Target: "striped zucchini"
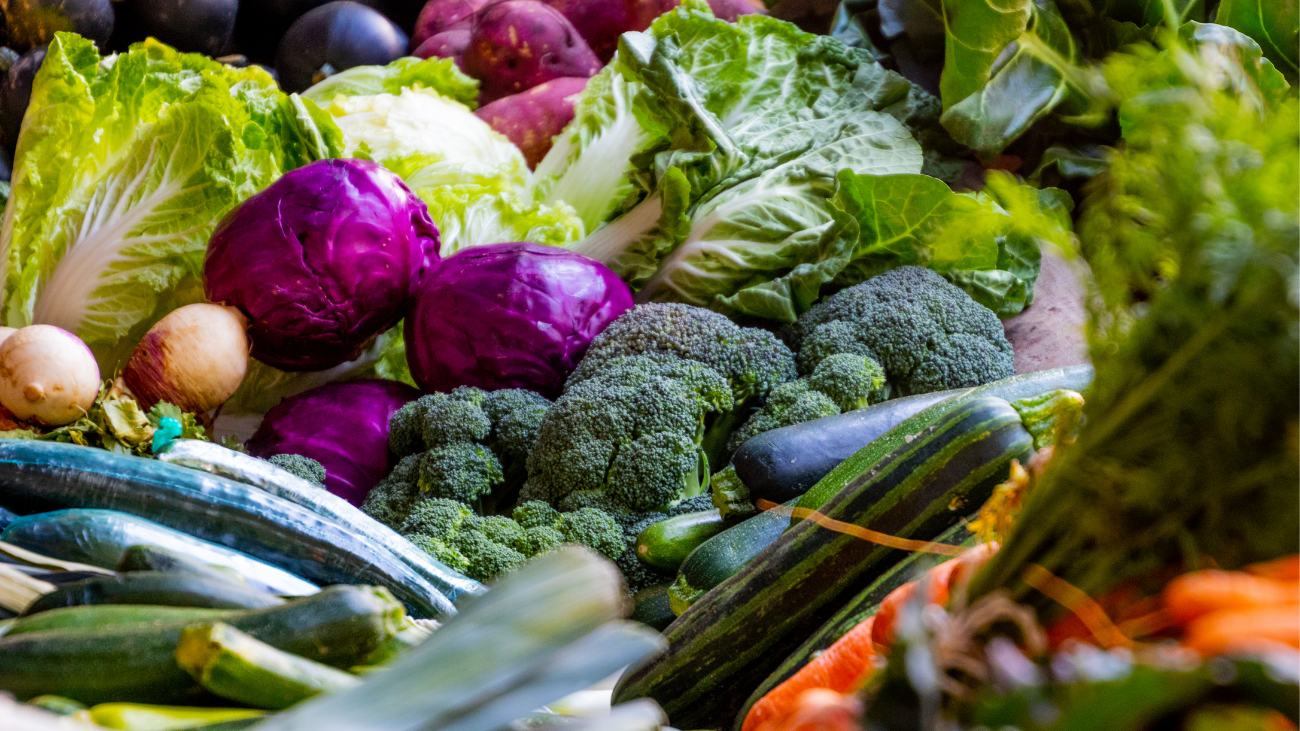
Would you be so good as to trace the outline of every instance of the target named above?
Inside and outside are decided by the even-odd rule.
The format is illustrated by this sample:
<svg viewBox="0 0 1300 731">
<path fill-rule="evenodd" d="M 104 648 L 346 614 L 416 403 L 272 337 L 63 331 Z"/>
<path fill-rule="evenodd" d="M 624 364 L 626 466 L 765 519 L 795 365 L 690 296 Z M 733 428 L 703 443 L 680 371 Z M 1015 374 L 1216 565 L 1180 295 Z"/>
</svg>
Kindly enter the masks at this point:
<svg viewBox="0 0 1300 731">
<path fill-rule="evenodd" d="M 367 515 L 346 500 L 263 460 L 231 450 L 213 443 L 199 440 L 174 440 L 156 455 L 158 460 L 206 472 L 254 486 L 278 497 L 306 508 L 387 550 L 427 580 L 453 602 L 462 594 L 480 594 L 486 589 L 483 585 L 458 573 L 439 562 L 388 527 Z"/>
<path fill-rule="evenodd" d="M 918 551 L 909 555 L 883 574 L 847 603 L 782 662 L 752 693 L 736 717 L 735 730 L 739 731 L 750 708 L 767 693 L 800 670 L 819 654 L 867 618 L 875 615 L 881 602 L 889 594 L 950 557 Z M 938 543 L 968 547 L 977 544 L 977 538 L 968 531 L 964 523 L 951 528 L 934 540 Z"/>
<path fill-rule="evenodd" d="M 665 631 L 669 650 L 623 676 L 614 692 L 615 704 L 646 696 L 659 702 L 677 728 L 723 728 L 731 725 L 744 700 L 793 650 L 856 595 L 906 554 L 805 520 L 791 528 L 736 574 L 704 595 Z M 1007 477 L 1011 459 L 1027 459 L 1033 442 L 1015 410 L 1002 398 L 973 399 L 953 409 L 871 469 L 853 479 L 821 509 L 829 517 L 890 535 L 931 541 L 986 500 L 994 486 Z"/>
<path fill-rule="evenodd" d="M 420 617 L 455 614 L 455 606 L 434 585 L 386 549 L 309 510 L 257 488 L 202 472 L 144 458 L 116 455 L 100 449 L 60 443 L 25 440 L 0 440 L 0 503 L 17 510 L 33 511 L 55 508 L 87 508 L 120 510 L 237 550 L 318 583 L 374 584 L 386 587 Z"/>
</svg>

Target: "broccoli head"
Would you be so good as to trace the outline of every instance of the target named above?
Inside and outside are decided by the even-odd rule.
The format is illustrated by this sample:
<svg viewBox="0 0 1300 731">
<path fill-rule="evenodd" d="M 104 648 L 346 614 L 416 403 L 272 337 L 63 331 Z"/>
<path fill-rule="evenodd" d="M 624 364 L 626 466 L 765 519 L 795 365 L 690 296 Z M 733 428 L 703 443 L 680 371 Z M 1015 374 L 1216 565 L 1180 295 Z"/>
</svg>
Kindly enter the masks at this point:
<svg viewBox="0 0 1300 731">
<path fill-rule="evenodd" d="M 766 330 L 739 327 L 724 315 L 703 308 L 674 303 L 657 303 L 638 306 L 619 317 L 595 338 L 578 367 L 569 378 L 566 388 L 600 374 L 610 362 L 621 357 L 661 353 L 704 364 L 721 374 L 730 384 L 735 401 L 742 402 L 752 397 L 762 397 L 777 385 L 797 376 L 793 354 L 778 338 Z"/>
<path fill-rule="evenodd" d="M 825 394 L 843 412 L 855 410 L 883 400 L 887 395 L 887 383 L 884 369 L 873 358 L 851 353 L 836 353 L 821 360 L 807 379 L 808 389 Z"/>
<path fill-rule="evenodd" d="M 562 514 L 544 501 L 525 501 L 515 508 L 512 514 L 513 520 L 526 529 L 545 527 L 552 528 L 558 528 L 562 520 Z"/>
<path fill-rule="evenodd" d="M 560 530 L 566 542 L 581 544 L 590 548 L 612 560 L 617 559 L 626 549 L 622 529 L 608 514 L 593 508 L 584 508 L 563 515 Z"/>
<path fill-rule="evenodd" d="M 763 407 L 731 435 L 728 447 L 733 451 L 739 448 L 741 444 L 757 435 L 770 430 L 841 413 L 840 409 L 833 399 L 822 392 L 810 389 L 806 378 L 783 384 L 772 391 Z"/>
<path fill-rule="evenodd" d="M 448 393 L 429 394 L 403 406 L 389 418 L 390 448 L 402 458 L 397 468 L 370 492 L 361 509 L 389 526 L 399 526 L 415 501 L 424 498 L 450 498 L 474 505 L 489 513 L 500 503 L 511 504 L 526 475 L 523 458 L 550 403 L 544 397 L 518 388 L 488 393 L 473 387 L 459 387 Z"/>
<path fill-rule="evenodd" d="M 563 506 L 566 498 L 577 491 L 607 496 L 612 506 L 637 512 L 665 507 L 680 499 L 698 494 L 707 487 L 708 461 L 702 449 L 709 415 L 728 412 L 735 406 L 730 389 L 723 375 L 703 364 L 660 353 L 652 355 L 625 356 L 605 361 L 600 370 L 569 386 L 543 418 L 535 445 L 527 460 L 528 482 L 520 496 Z"/>
<path fill-rule="evenodd" d="M 821 361 L 835 354 L 848 353 L 871 358 L 882 366 L 893 394 L 905 395 L 981 385 L 1014 375 L 1012 348 L 996 315 L 933 271 L 920 267 L 908 266 L 894 269 L 836 293 L 809 310 L 783 332 L 787 343 L 797 349 L 800 373 L 811 374 Z"/>
<path fill-rule="evenodd" d="M 278 454 L 267 458 L 268 462 L 307 481 L 323 486 L 326 476 L 326 470 L 321 463 L 313 459 L 297 454 Z"/>
</svg>

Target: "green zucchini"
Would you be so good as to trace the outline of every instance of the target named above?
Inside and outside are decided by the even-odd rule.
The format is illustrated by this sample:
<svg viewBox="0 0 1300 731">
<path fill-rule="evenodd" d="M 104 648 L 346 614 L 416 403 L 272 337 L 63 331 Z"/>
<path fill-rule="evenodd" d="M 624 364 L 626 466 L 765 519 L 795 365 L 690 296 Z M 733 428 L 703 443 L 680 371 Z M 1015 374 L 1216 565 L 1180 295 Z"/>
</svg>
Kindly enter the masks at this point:
<svg viewBox="0 0 1300 731">
<path fill-rule="evenodd" d="M 682 564 L 675 580 L 667 592 L 674 615 L 680 615 L 706 592 L 741 570 L 747 563 L 778 538 L 789 527 L 790 518 L 775 511 L 767 511 L 751 517 L 706 541 L 693 551 Z"/>
<path fill-rule="evenodd" d="M 202 691 L 175 662 L 174 655 L 182 630 L 193 623 L 192 618 L 141 625 L 135 624 L 100 628 L 47 630 L 0 637 L 0 691 L 7 691 L 22 699 L 47 694 L 62 695 L 84 703 L 123 702 L 176 703 L 199 700 Z M 232 614 L 222 621 L 276 648 L 340 669 L 361 663 L 402 627 L 403 608 L 385 589 L 374 587 L 332 586 L 316 594 L 275 607 Z"/>
<path fill-rule="evenodd" d="M 648 566 L 665 571 L 676 571 L 688 555 L 698 546 L 724 530 L 725 526 L 719 510 L 714 509 L 675 516 L 651 525 L 641 532 L 636 542 L 637 557 Z"/>
<path fill-rule="evenodd" d="M 182 631 L 175 655 L 176 662 L 201 686 L 214 694 L 249 707 L 280 710 L 317 695 L 345 691 L 360 685 L 361 681 L 345 672 L 277 649 L 223 623 L 213 623 L 188 627 Z"/>
<path fill-rule="evenodd" d="M 937 403 L 904 420 L 878 437 L 843 461 L 803 495 L 798 507 L 818 510 L 840 491 L 851 480 L 871 469 L 873 465 L 918 436 L 925 429 L 953 410 L 975 399 L 987 397 L 995 397 L 1010 401 L 1026 398 L 1059 389 L 1083 390 L 1092 381 L 1092 366 L 1072 366 L 1070 367 L 1020 375 L 971 389 Z"/>
<path fill-rule="evenodd" d="M 62 443 L 0 439 L 0 503 L 18 511 L 57 508 L 117 509 L 237 550 L 319 584 L 372 584 L 386 587 L 418 616 L 452 615 L 456 608 L 442 591 L 457 594 L 483 590 L 479 584 L 448 570 L 438 586 L 384 547 L 304 508 L 252 486 L 157 460 L 113 454 L 105 450 Z M 155 542 L 135 540 L 131 544 Z"/>
<path fill-rule="evenodd" d="M 882 574 L 866 588 L 850 600 L 829 620 L 819 628 L 780 664 L 752 693 L 736 716 L 735 729 L 739 730 L 751 707 L 772 689 L 792 676 L 823 651 L 867 618 L 875 615 L 880 604 L 887 595 L 935 566 L 945 561 L 950 557 L 917 551 L 909 555 Z M 973 546 L 978 542 L 963 523 L 952 527 L 934 540 L 938 543 L 960 546 Z"/>
<path fill-rule="evenodd" d="M 633 597 L 634 606 L 629 619 L 639 622 L 657 630 L 662 631 L 677 618 L 671 608 L 667 591 L 669 585 L 665 583 L 648 586 L 637 592 Z"/>
<path fill-rule="evenodd" d="M 906 555 L 900 549 L 888 548 L 805 520 L 792 527 L 736 574 L 706 593 L 666 630 L 669 650 L 623 676 L 614 692 L 615 704 L 643 697 L 655 699 L 679 728 L 722 728 L 731 724 L 745 699 L 791 652 L 849 600 Z M 830 518 L 902 538 L 933 540 L 986 500 L 995 485 L 1007 478 L 1011 459 L 1027 459 L 1033 443 L 1015 410 L 1001 398 L 979 398 L 960 404 L 867 471 L 852 479 L 821 511 Z"/>
<path fill-rule="evenodd" d="M 178 731 L 185 729 L 201 728 L 210 724 L 247 719 L 255 719 L 266 715 L 265 711 L 235 708 L 202 708 L 183 706 L 165 706 L 131 703 L 102 703 L 89 709 L 90 719 L 99 726 L 120 731 Z"/>
<path fill-rule="evenodd" d="M 1010 401 L 1062 388 L 1082 391 L 1092 378 L 1092 366 L 1074 366 L 1015 376 L 978 387 L 915 395 L 885 401 L 840 415 L 822 418 L 765 432 L 745 442 L 730 459 L 736 474 L 747 487 L 752 499 L 766 499 L 780 504 L 808 492 L 831 473 L 835 467 L 906 421 L 914 426 L 901 428 L 915 432 L 917 423 L 928 422 L 965 401 L 982 396 L 996 396 Z M 876 456 L 883 456 L 897 447 L 894 443 Z"/>
<path fill-rule="evenodd" d="M 259 609 L 284 604 L 283 598 L 213 576 L 178 572 L 145 572 L 125 573 L 107 577 L 96 577 L 63 585 L 39 598 L 25 610 L 24 617 L 57 608 L 104 604 L 148 605 L 221 609 Z"/>
<path fill-rule="evenodd" d="M 52 609 L 38 614 L 14 619 L 4 635 L 9 636 L 27 633 L 64 629 L 103 629 L 120 625 L 159 625 L 181 621 L 217 621 L 239 613 L 243 610 L 135 605 L 102 604 Z"/>
<path fill-rule="evenodd" d="M 241 575 L 229 568 L 204 563 L 181 553 L 157 546 L 147 545 L 135 545 L 127 548 L 116 566 L 116 571 L 120 573 L 151 571 L 181 572 L 204 575 L 237 583 L 246 583 Z"/>
<path fill-rule="evenodd" d="M 0 533 L 0 539 L 25 549 L 110 570 L 117 568 L 128 548 L 134 545 L 146 544 L 168 550 L 202 564 L 226 568 L 239 575 L 250 585 L 281 596 L 297 596 L 315 593 L 318 589 L 315 585 L 293 574 L 229 548 L 202 540 L 142 518 L 111 510 L 74 509 L 54 511 L 21 517 Z"/>
</svg>

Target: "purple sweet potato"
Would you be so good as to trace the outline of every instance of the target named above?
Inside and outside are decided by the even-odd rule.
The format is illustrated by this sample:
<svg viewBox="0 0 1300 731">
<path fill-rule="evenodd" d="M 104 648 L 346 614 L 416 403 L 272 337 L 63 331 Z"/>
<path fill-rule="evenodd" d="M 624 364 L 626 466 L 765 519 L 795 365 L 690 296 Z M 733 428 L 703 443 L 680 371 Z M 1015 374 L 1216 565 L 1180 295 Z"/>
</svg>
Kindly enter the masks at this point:
<svg viewBox="0 0 1300 731">
<path fill-rule="evenodd" d="M 477 110 L 475 114 L 499 133 L 505 136 L 522 151 L 530 167 L 535 167 L 550 149 L 553 139 L 574 118 L 574 103 L 577 96 L 585 87 L 588 79 L 584 77 L 566 77 L 549 81 L 522 92 L 501 98 Z"/>
<path fill-rule="evenodd" d="M 460 60 L 465 73 L 481 81 L 479 104 L 486 104 L 505 96 L 521 92 L 548 81 L 564 77 L 591 77 L 601 68 L 602 64 L 574 26 L 558 11 L 536 0 L 507 0 L 486 6 L 475 16 L 470 42 Z"/>
<path fill-rule="evenodd" d="M 624 0 L 625 11 L 627 18 L 627 30 L 645 30 L 658 17 L 680 5 L 680 0 Z M 766 10 L 758 0 L 707 0 L 710 8 L 716 17 L 733 23 L 740 15 L 755 14 L 766 14 Z"/>
<path fill-rule="evenodd" d="M 474 15 L 490 2 L 490 0 L 429 0 L 421 10 L 415 23 L 412 35 L 411 46 L 417 48 L 430 38 L 446 31 L 471 27 Z"/>
<path fill-rule="evenodd" d="M 628 17 L 623 0 L 542 0 L 547 4 L 560 12 L 571 22 L 602 62 L 608 62 L 617 49 L 618 39 L 621 34 L 632 29 L 629 25 Z"/>
<path fill-rule="evenodd" d="M 470 31 L 466 28 L 461 28 L 442 31 L 432 36 L 423 41 L 411 55 L 424 59 L 437 57 L 440 58 L 451 58 L 463 69 L 461 58 L 470 41 Z"/>
</svg>

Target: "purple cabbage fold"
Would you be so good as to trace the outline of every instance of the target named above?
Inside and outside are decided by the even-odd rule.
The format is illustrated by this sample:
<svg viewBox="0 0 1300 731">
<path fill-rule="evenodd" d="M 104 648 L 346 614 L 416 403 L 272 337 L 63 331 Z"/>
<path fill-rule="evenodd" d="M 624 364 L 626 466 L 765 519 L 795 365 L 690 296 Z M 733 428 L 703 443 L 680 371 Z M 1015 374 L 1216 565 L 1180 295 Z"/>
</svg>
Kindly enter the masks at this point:
<svg viewBox="0 0 1300 731">
<path fill-rule="evenodd" d="M 326 471 L 325 487 L 332 493 L 359 506 L 371 488 L 388 474 L 396 460 L 389 451 L 389 418 L 393 412 L 420 395 L 417 390 L 403 383 L 381 379 L 329 383 L 286 399 L 268 412 L 257 430 L 246 444 L 247 451 L 254 456 L 265 458 L 278 454 L 298 454 L 320 462 Z"/>
<path fill-rule="evenodd" d="M 514 388 L 530 389 L 549 398 L 556 397 L 595 336 L 634 304 L 628 286 L 603 264 L 562 248 L 526 243 L 501 243 L 467 248 L 441 261 L 418 289 L 412 309 L 405 322 L 404 334 L 408 364 L 414 381 L 426 392 L 445 392 L 462 385 L 491 390 Z"/>
<path fill-rule="evenodd" d="M 235 306 L 249 318 L 253 358 L 287 371 L 321 371 L 358 357 L 374 337 L 396 324 L 409 309 L 413 288 L 438 261 L 439 235 L 424 203 L 392 172 L 368 160 L 321 160 L 290 172 L 228 214 L 211 237 L 204 264 L 205 293 L 210 301 Z"/>
</svg>

